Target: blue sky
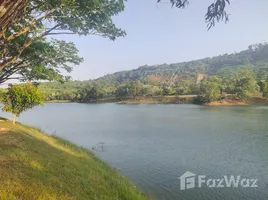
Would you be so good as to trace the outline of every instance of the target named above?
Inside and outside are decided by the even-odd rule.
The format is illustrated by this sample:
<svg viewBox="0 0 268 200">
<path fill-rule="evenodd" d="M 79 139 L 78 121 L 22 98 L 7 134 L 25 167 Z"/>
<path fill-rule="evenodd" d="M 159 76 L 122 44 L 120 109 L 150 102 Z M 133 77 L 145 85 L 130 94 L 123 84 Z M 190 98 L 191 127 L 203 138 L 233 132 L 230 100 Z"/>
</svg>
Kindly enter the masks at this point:
<svg viewBox="0 0 268 200">
<path fill-rule="evenodd" d="M 99 77 L 109 73 L 124 70 L 130 70 L 146 64 L 150 65 L 166 63 L 172 63 L 192 60 L 210 56 L 216 56 L 220 54 L 238 52 L 248 47 L 248 45 L 263 42 L 268 42 L 268 28 L 267 24 L 268 16 L 268 0 L 262 0 L 255 1 L 251 0 L 231 0 L 231 5 L 227 10 L 230 15 L 230 22 L 227 24 L 221 23 L 209 31 L 207 31 L 204 17 L 208 5 L 214 0 L 190 0 L 191 4 L 186 9 L 182 10 L 170 7 L 168 3 L 157 4 L 155 0 L 127 0 L 125 11 L 116 16 L 114 20 L 117 26 L 126 30 L 128 36 L 112 41 L 96 36 L 69 36 L 71 35 L 60 36 L 60 39 L 64 39 L 75 43 L 80 52 L 80 56 L 84 57 L 84 62 L 80 66 L 76 66 L 74 70 L 71 74 L 74 80 L 86 80 Z"/>
</svg>

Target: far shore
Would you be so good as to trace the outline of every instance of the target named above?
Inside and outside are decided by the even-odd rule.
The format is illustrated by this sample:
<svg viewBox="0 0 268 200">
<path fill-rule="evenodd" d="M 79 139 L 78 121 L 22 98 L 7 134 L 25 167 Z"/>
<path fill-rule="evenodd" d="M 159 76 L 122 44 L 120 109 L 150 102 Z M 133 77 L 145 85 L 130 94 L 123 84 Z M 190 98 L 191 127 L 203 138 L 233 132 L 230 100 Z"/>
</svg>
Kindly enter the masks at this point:
<svg viewBox="0 0 268 200">
<path fill-rule="evenodd" d="M 74 101 L 71 100 L 53 100 L 49 101 L 45 101 L 45 103 L 70 103 Z"/>
<path fill-rule="evenodd" d="M 141 97 L 131 98 L 117 102 L 117 103 L 122 104 L 190 104 L 194 101 L 192 100 L 198 95 L 178 95 L 174 96 L 161 96 L 145 97 Z"/>
<path fill-rule="evenodd" d="M 267 99 L 260 97 L 253 97 L 245 101 L 242 101 L 238 99 L 232 98 L 228 98 L 223 100 L 211 102 L 203 105 L 208 106 L 237 106 L 242 105 L 240 106 L 247 105 L 268 105 L 268 99 Z"/>
<path fill-rule="evenodd" d="M 178 95 L 174 96 L 161 96 L 145 97 L 141 96 L 134 98 L 134 97 L 126 99 L 120 101 L 113 97 L 99 99 L 98 101 L 94 100 L 86 102 L 76 102 L 79 103 L 107 103 L 128 104 L 193 104 L 193 99 L 198 95 Z M 268 105 L 268 99 L 267 99 L 260 97 L 253 97 L 249 99 L 246 101 L 242 101 L 238 99 L 229 96 L 227 99 L 225 99 L 208 103 L 202 104 L 200 105 L 207 106 L 229 106 L 236 105 L 234 106 L 241 105 Z M 54 100 L 52 101 L 46 101 L 46 103 L 70 103 L 75 102 L 77 101 L 67 100 Z"/>
</svg>

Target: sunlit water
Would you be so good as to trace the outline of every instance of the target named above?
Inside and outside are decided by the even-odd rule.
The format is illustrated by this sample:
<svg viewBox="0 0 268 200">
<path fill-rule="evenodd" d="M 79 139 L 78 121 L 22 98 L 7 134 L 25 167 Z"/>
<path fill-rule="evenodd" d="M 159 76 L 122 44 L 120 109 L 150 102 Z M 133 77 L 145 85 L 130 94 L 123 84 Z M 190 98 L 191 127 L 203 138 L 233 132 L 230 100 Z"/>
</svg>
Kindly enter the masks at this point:
<svg viewBox="0 0 268 200">
<path fill-rule="evenodd" d="M 231 107 L 206 107 L 191 105 L 129 105 L 107 104 L 81 104 L 71 103 L 69 104 L 49 104 L 34 109 L 25 113 L 18 119 L 21 122 L 38 127 L 47 132 L 57 135 L 89 149 L 95 148 L 96 155 L 111 166 L 116 168 L 133 182 L 143 191 L 154 199 L 161 200 L 246 200 L 258 199 L 263 200 L 268 199 L 268 107 L 251 107 L 247 106 Z M 245 178 L 258 179 L 258 188 L 210 188 L 203 184 L 201 188 L 195 188 L 182 191 L 180 187 L 180 176 L 187 171 L 200 175 L 205 175 L 209 178 L 221 178 L 225 175 L 241 176 Z M 102 150 L 100 143 L 104 143 Z M 5 116 L 10 115 L 0 113 Z"/>
</svg>

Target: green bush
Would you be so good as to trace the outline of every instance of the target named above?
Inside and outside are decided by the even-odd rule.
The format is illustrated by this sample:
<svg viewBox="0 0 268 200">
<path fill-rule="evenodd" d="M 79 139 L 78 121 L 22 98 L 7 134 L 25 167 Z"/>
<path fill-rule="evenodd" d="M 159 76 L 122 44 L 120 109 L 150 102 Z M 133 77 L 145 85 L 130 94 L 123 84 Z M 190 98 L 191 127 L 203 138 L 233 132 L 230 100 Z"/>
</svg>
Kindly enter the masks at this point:
<svg viewBox="0 0 268 200">
<path fill-rule="evenodd" d="M 193 101 L 194 104 L 200 104 L 207 103 L 208 102 L 206 98 L 202 96 L 198 96 L 194 98 Z"/>
<path fill-rule="evenodd" d="M 268 98 L 268 82 L 265 82 L 263 85 L 263 96 L 264 98 Z"/>
</svg>

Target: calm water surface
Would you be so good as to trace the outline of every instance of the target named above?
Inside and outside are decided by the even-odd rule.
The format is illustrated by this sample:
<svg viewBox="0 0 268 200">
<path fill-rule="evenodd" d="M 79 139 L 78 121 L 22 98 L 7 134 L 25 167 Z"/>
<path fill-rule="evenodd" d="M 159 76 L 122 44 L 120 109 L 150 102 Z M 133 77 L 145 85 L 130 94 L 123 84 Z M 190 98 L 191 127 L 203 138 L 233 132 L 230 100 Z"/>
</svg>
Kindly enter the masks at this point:
<svg viewBox="0 0 268 200">
<path fill-rule="evenodd" d="M 69 104 L 47 104 L 24 113 L 18 120 L 24 123 L 36 126 L 49 133 L 53 133 L 89 149 L 96 148 L 97 156 L 119 170 L 122 174 L 127 176 L 143 191 L 158 200 L 248 200 L 257 199 L 264 200 L 268 199 L 268 107 L 253 107 L 249 106 L 229 107 L 206 107 L 191 105 L 128 105 L 106 104 L 81 104 L 71 103 Z M 258 188 L 209 188 L 204 185 L 202 188 L 197 188 L 181 191 L 179 177 L 187 171 L 200 175 L 205 175 L 209 178 L 220 178 L 226 175 L 239 175 L 245 178 L 258 179 Z M 98 143 L 104 143 L 103 150 L 99 147 Z"/>
</svg>

